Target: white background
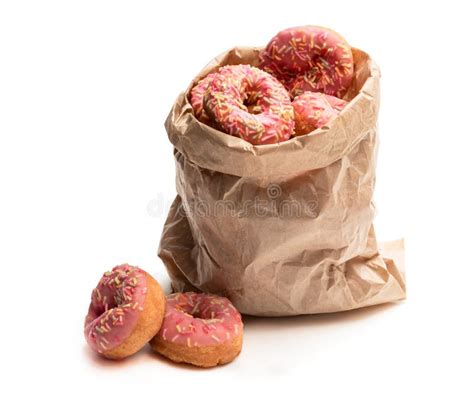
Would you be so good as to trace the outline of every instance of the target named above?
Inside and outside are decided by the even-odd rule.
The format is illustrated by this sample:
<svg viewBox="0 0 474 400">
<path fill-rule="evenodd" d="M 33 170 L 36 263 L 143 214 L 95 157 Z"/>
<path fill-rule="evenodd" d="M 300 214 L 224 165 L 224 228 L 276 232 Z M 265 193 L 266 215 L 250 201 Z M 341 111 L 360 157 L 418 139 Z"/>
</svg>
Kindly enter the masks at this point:
<svg viewBox="0 0 474 400">
<path fill-rule="evenodd" d="M 239 398 L 257 393 L 268 398 L 294 396 L 319 399 L 472 398 L 473 358 L 473 196 L 472 192 L 474 148 L 472 117 L 474 24 L 466 2 L 366 2 L 362 1 L 214 2 L 80 1 L 2 1 L 0 7 L 0 158 L 1 333 L 2 398 L 184 398 Z M 170 283 L 156 252 L 166 211 L 174 195 L 174 161 L 163 123 L 176 96 L 211 58 L 234 45 L 263 45 L 282 28 L 305 24 L 325 25 L 342 33 L 352 45 L 367 50 L 382 68 L 382 106 L 380 116 L 380 146 L 376 199 L 379 211 L 376 223 L 379 239 L 406 238 L 408 299 L 402 303 L 339 314 L 276 319 L 246 318 L 244 351 L 232 364 L 207 371 L 173 364 L 153 355 L 148 348 L 122 362 L 104 361 L 87 350 L 81 329 L 91 293 L 103 271 L 125 261 L 144 267 L 168 290 Z"/>
</svg>

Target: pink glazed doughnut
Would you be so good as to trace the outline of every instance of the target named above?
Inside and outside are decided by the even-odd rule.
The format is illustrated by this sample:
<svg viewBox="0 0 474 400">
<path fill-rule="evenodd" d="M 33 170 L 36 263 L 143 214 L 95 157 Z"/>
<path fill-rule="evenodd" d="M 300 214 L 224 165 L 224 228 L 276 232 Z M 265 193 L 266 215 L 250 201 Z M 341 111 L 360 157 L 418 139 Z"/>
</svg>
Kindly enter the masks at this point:
<svg viewBox="0 0 474 400">
<path fill-rule="evenodd" d="M 149 274 L 139 268 L 125 264 L 116 267 L 105 273 L 92 293 L 88 314 L 85 319 L 85 325 L 84 332 L 87 343 L 95 351 L 106 358 L 115 359 L 121 359 L 137 352 L 159 331 L 164 317 L 166 299 L 160 286 Z"/>
<path fill-rule="evenodd" d="M 239 137 L 255 145 L 270 144 L 288 140 L 293 133 L 294 129 L 293 111 L 289 94 L 281 83 L 271 75 L 257 68 L 247 65 L 229 65 L 219 69 L 216 75 L 212 80 L 204 96 L 204 108 L 207 114 L 217 125 L 223 131 L 231 135 Z"/>
<path fill-rule="evenodd" d="M 277 34 L 260 54 L 260 63 L 259 67 L 277 77 L 286 87 L 292 96 L 295 97 L 305 91 L 311 91 L 320 92 L 339 97 L 344 95 L 352 82 L 354 66 L 351 48 L 343 37 L 330 29 L 316 26 L 303 26 L 283 30 Z"/>
<path fill-rule="evenodd" d="M 201 367 L 211 367 L 221 364 L 226 364 L 233 360 L 241 351 L 243 335 L 243 325 L 240 313 L 235 308 L 228 299 L 210 294 L 188 292 L 168 295 L 165 318 L 158 334 L 151 340 L 150 344 L 154 351 L 176 362 L 182 362 L 192 364 Z"/>
<path fill-rule="evenodd" d="M 304 93 L 296 97 L 292 103 L 294 109 L 295 119 L 295 134 L 298 136 L 310 133 L 315 130 L 322 127 L 338 115 L 339 111 L 347 104 L 347 102 L 332 96 L 317 92 L 304 92 Z"/>
</svg>

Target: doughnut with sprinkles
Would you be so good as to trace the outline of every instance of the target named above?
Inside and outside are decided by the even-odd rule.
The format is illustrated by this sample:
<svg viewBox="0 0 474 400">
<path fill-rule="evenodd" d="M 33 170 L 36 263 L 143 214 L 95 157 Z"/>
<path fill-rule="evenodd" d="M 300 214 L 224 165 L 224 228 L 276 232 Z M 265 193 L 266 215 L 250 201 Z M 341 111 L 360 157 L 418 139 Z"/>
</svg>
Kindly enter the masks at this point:
<svg viewBox="0 0 474 400">
<path fill-rule="evenodd" d="M 289 139 L 294 132 L 294 117 L 290 97 L 282 84 L 269 74 L 257 68 L 247 65 L 229 65 L 220 68 L 210 83 L 205 93 L 203 102 L 205 111 L 221 130 L 231 135 L 239 137 L 255 145 L 278 143 Z"/>
<path fill-rule="evenodd" d="M 150 343 L 154 351 L 176 362 L 188 363 L 201 367 L 211 367 L 221 364 L 226 364 L 233 360 L 241 351 L 243 335 L 243 325 L 240 313 L 235 308 L 228 299 L 210 294 L 188 292 L 186 293 L 176 293 L 168 296 L 164 322 L 159 332 Z"/>
<path fill-rule="evenodd" d="M 303 26 L 283 30 L 273 37 L 265 48 L 260 54 L 260 62 L 259 67 L 277 77 L 285 86 L 293 97 L 295 97 L 305 91 L 315 91 L 339 97 L 343 97 L 352 82 L 354 67 L 353 57 L 351 48 L 343 37 L 330 29 L 316 26 Z"/>
<path fill-rule="evenodd" d="M 105 273 L 92 293 L 88 314 L 85 319 L 84 333 L 87 343 L 94 351 L 107 358 L 114 359 L 122 359 L 135 353 L 139 350 L 159 331 L 164 317 L 165 307 L 165 298 L 161 288 L 154 278 L 139 268 L 125 264 L 113 268 L 110 272 Z"/>
<path fill-rule="evenodd" d="M 347 102 L 332 96 L 317 92 L 305 92 L 296 97 L 292 103 L 294 109 L 295 119 L 295 131 L 297 136 L 307 134 L 326 125 L 330 121 L 337 116 L 340 110 L 344 107 Z"/>
</svg>

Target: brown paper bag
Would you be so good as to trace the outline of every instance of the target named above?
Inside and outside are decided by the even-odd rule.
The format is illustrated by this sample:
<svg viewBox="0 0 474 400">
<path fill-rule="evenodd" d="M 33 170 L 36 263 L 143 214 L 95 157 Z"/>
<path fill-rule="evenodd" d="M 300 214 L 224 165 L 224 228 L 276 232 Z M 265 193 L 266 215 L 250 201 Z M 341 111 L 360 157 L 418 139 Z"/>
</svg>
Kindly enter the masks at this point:
<svg viewBox="0 0 474 400">
<path fill-rule="evenodd" d="M 263 316 L 280 316 L 341 311 L 398 300 L 405 298 L 404 276 L 400 269 L 403 256 L 403 242 L 389 244 L 391 259 L 384 258 L 378 247 L 372 223 L 374 215 L 373 197 L 377 147 L 376 123 L 379 104 L 379 69 L 366 53 L 353 48 L 356 67 L 354 81 L 345 98 L 351 102 L 330 125 L 312 133 L 275 145 L 255 146 L 202 124 L 195 119 L 188 98 L 190 88 L 178 97 L 165 124 L 170 140 L 175 147 L 177 196 L 166 220 L 158 253 L 166 265 L 175 291 L 196 290 L 227 296 L 242 313 Z M 259 48 L 234 48 L 213 60 L 196 78 L 195 82 L 221 65 L 246 63 L 256 65 Z"/>
</svg>

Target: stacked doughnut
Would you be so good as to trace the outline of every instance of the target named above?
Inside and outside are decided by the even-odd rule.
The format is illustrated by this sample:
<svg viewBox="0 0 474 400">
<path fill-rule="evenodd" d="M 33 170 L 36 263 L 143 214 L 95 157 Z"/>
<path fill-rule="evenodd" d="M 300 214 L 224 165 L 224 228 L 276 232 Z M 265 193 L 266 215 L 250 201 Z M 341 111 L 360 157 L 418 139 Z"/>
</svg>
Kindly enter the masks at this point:
<svg viewBox="0 0 474 400">
<path fill-rule="evenodd" d="M 241 316 L 228 299 L 210 294 L 188 292 L 175 294 L 165 297 L 161 288 L 154 278 L 139 268 L 126 264 L 120 265 L 105 273 L 92 293 L 90 306 L 85 321 L 84 332 L 87 343 L 95 352 L 109 359 L 122 359 L 136 353 L 149 342 L 154 351 L 174 361 L 187 363 L 202 367 L 210 367 L 231 362 L 240 352 L 242 347 L 243 327 Z"/>
<path fill-rule="evenodd" d="M 156 335 L 162 324 L 165 312 L 165 299 L 162 289 L 155 279 L 140 268 L 125 264 L 115 267 L 110 271 L 104 273 L 98 284 L 92 292 L 89 310 L 85 319 L 84 332 L 87 343 L 92 349 L 106 358 L 115 359 L 122 359 L 135 353 Z"/>
<path fill-rule="evenodd" d="M 351 48 L 343 37 L 330 29 L 314 26 L 304 26 L 284 30 L 277 34 L 260 53 L 258 68 L 248 65 L 227 65 L 201 79 L 190 91 L 190 101 L 196 118 L 201 122 L 231 135 L 239 137 L 255 145 L 272 144 L 288 140 L 293 136 L 304 135 L 324 126 L 339 114 L 347 103 L 342 98 L 346 93 L 353 79 L 354 65 Z"/>
</svg>

